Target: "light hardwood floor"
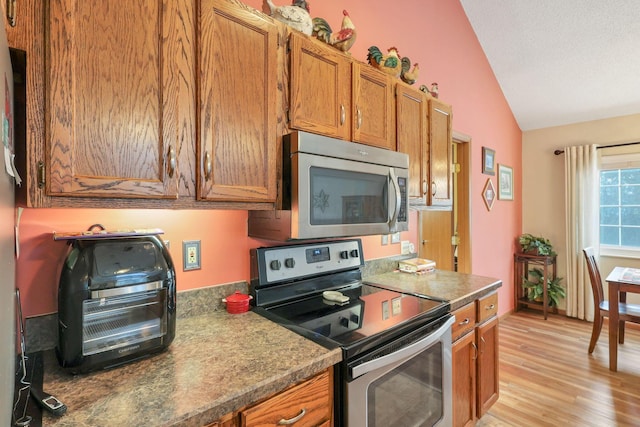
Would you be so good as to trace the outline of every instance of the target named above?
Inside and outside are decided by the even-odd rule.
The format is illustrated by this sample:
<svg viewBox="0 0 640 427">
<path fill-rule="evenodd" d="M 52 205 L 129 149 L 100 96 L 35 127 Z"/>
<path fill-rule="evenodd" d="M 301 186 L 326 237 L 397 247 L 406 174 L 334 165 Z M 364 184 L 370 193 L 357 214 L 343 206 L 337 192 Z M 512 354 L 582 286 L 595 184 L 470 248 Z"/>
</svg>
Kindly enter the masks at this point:
<svg viewBox="0 0 640 427">
<path fill-rule="evenodd" d="M 592 323 L 551 314 L 546 322 L 540 312 L 523 310 L 501 318 L 499 333 L 500 365 L 500 398 L 476 425 L 480 427 L 513 426 L 592 426 L 596 427 L 615 426 L 640 426 L 640 330 L 627 327 L 625 344 L 619 346 L 618 363 L 618 372 L 611 372 L 608 368 L 608 326 L 606 322 L 592 356 L 587 353 Z"/>
</svg>

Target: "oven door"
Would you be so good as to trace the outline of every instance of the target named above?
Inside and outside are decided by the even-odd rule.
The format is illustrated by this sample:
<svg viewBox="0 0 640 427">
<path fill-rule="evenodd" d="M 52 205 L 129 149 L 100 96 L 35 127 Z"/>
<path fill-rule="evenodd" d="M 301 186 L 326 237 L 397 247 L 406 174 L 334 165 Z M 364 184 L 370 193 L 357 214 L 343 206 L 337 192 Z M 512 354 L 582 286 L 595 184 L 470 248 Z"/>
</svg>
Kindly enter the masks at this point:
<svg viewBox="0 0 640 427">
<path fill-rule="evenodd" d="M 357 361 L 347 363 L 349 375 L 346 386 L 346 418 L 348 427 L 425 426 L 449 426 L 452 422 L 452 377 L 451 328 L 455 318 L 448 315 L 438 322 L 437 326 L 419 339 L 403 336 Z M 408 344 L 402 344 L 407 341 L 414 341 Z"/>
</svg>

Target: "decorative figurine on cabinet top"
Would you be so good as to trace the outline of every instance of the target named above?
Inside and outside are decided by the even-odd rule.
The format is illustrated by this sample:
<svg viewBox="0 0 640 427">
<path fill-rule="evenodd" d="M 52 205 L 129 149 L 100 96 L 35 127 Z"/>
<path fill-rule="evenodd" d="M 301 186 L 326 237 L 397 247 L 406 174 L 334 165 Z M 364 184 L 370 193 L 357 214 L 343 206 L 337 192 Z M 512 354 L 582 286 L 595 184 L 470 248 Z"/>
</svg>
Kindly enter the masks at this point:
<svg viewBox="0 0 640 427">
<path fill-rule="evenodd" d="M 354 25 L 347 11 L 343 9 L 343 18 L 340 32 L 333 33 L 331 27 L 325 19 L 319 17 L 313 18 L 313 30 L 312 34 L 318 39 L 344 52 L 348 52 L 355 42 L 357 33 Z"/>
<path fill-rule="evenodd" d="M 313 30 L 313 23 L 309 11 L 310 10 L 308 2 L 305 0 L 293 0 L 291 6 L 277 6 L 270 0 L 264 0 L 270 11 L 270 15 L 275 19 L 307 35 L 311 35 Z"/>
<path fill-rule="evenodd" d="M 402 57 L 401 61 L 402 65 L 401 75 L 400 76 L 401 80 L 410 85 L 413 85 L 416 81 L 418 77 L 419 73 L 419 64 L 417 63 L 413 64 L 413 69 L 411 69 L 411 60 L 407 57 Z"/>
<path fill-rule="evenodd" d="M 397 48 L 393 47 L 388 49 L 388 54 L 384 55 L 377 46 L 371 46 L 368 50 L 367 60 L 369 64 L 395 77 L 400 77 L 402 69 L 402 63 Z"/>
</svg>

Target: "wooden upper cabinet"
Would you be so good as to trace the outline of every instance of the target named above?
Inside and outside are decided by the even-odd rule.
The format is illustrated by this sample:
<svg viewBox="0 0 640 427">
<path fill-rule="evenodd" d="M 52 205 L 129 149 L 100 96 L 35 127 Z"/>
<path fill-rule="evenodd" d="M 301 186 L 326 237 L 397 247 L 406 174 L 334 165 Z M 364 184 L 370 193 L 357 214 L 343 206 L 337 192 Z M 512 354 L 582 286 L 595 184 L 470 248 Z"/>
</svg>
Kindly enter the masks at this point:
<svg viewBox="0 0 640 427">
<path fill-rule="evenodd" d="M 396 118 L 397 122 L 396 126 L 397 150 L 409 155 L 409 179 L 408 194 L 411 199 L 417 199 L 426 198 L 429 176 L 428 169 L 429 165 L 428 114 L 428 100 L 425 94 L 420 91 L 398 83 L 396 89 Z"/>
<path fill-rule="evenodd" d="M 435 206 L 451 206 L 453 202 L 452 165 L 452 110 L 451 106 L 435 98 L 431 98 L 429 105 L 430 153 L 430 171 L 431 181 L 428 204 Z"/>
<path fill-rule="evenodd" d="M 278 26 L 270 18 L 237 2 L 222 0 L 202 0 L 199 10 L 197 35 L 198 75 L 200 89 L 198 93 L 199 123 L 198 160 L 198 199 L 217 201 L 260 202 L 274 202 L 276 198 L 276 136 L 277 107 L 276 103 L 277 81 Z"/>
<path fill-rule="evenodd" d="M 46 85 L 47 89 L 46 178 L 47 194 L 54 196 L 77 196 L 141 198 L 176 198 L 178 193 L 177 155 L 180 149 L 178 135 L 179 111 L 176 107 L 179 81 L 177 62 L 180 54 L 175 30 L 179 13 L 176 1 L 138 1 L 117 3 L 69 0 L 52 0 L 49 5 Z"/>
<path fill-rule="evenodd" d="M 351 60 L 339 51 L 318 41 L 292 31 L 289 37 L 290 51 L 290 87 L 289 124 L 291 128 L 299 129 L 347 140 L 351 138 Z"/>
<path fill-rule="evenodd" d="M 326 44 L 308 36 L 292 31 L 289 38 L 290 48 L 290 70 L 289 74 L 290 86 L 289 127 L 338 138 L 389 149 L 395 149 L 395 111 L 394 82 L 390 77 L 366 64 L 356 62 L 349 56 Z"/>
<path fill-rule="evenodd" d="M 396 105 L 394 95 L 394 82 L 391 77 L 365 64 L 354 62 L 353 67 L 352 100 L 352 141 L 388 149 L 395 150 L 396 140 L 395 123 Z"/>
</svg>

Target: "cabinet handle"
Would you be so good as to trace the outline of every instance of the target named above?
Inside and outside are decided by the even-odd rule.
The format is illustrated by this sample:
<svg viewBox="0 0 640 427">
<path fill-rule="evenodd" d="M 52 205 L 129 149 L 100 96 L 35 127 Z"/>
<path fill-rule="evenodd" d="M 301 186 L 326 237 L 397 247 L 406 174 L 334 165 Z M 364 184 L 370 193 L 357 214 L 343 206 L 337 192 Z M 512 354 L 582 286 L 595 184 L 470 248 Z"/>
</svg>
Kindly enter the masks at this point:
<svg viewBox="0 0 640 427">
<path fill-rule="evenodd" d="M 437 189 L 437 185 L 435 181 L 432 181 L 432 196 L 435 196 L 436 194 Z"/>
<path fill-rule="evenodd" d="M 422 187 L 422 192 L 425 196 L 427 194 L 428 190 L 428 185 L 426 180 L 423 180 Z"/>
<path fill-rule="evenodd" d="M 301 419 L 306 415 L 306 409 L 302 408 L 300 413 L 296 416 L 293 418 L 286 420 L 288 419 L 282 419 L 276 423 L 279 425 L 291 425 L 295 423 Z"/>
<path fill-rule="evenodd" d="M 212 170 L 212 166 L 211 157 L 208 151 L 205 152 L 204 164 L 205 180 L 207 181 L 211 178 Z"/>
<path fill-rule="evenodd" d="M 356 128 L 359 129 L 360 129 L 362 122 L 362 113 L 360 108 L 357 108 L 357 124 Z"/>
<path fill-rule="evenodd" d="M 346 120 L 346 110 L 343 104 L 341 104 L 340 107 L 340 125 L 344 125 L 344 124 Z"/>
<path fill-rule="evenodd" d="M 7 8 L 6 13 L 9 24 L 12 28 L 16 26 L 16 0 L 7 0 Z"/>
<path fill-rule="evenodd" d="M 475 343 L 472 343 L 472 345 L 474 349 L 474 355 L 473 360 L 477 360 L 478 358 L 478 348 Z"/>
<path fill-rule="evenodd" d="M 465 318 L 464 321 L 460 322 L 459 323 L 460 326 L 466 325 L 470 323 L 470 319 L 469 318 Z"/>
<path fill-rule="evenodd" d="M 37 182 L 38 188 L 44 188 L 46 183 L 46 174 L 45 165 L 43 161 L 39 161 L 37 165 Z"/>
<path fill-rule="evenodd" d="M 487 311 L 492 310 L 495 308 L 495 304 L 491 304 L 491 305 L 485 307 L 485 308 Z"/>
<path fill-rule="evenodd" d="M 176 157 L 174 148 L 170 145 L 168 152 L 168 171 L 169 177 L 173 177 L 176 167 Z"/>
<path fill-rule="evenodd" d="M 484 347 L 486 346 L 486 342 L 484 338 L 485 337 L 481 337 L 480 339 L 482 343 L 482 349 L 479 351 L 482 353 L 484 353 Z"/>
</svg>

